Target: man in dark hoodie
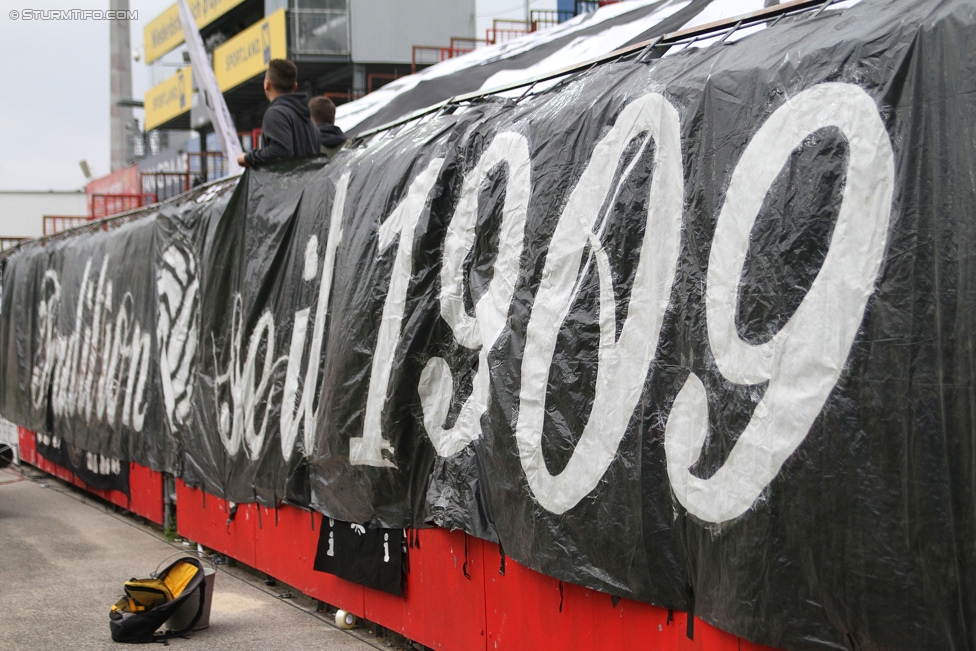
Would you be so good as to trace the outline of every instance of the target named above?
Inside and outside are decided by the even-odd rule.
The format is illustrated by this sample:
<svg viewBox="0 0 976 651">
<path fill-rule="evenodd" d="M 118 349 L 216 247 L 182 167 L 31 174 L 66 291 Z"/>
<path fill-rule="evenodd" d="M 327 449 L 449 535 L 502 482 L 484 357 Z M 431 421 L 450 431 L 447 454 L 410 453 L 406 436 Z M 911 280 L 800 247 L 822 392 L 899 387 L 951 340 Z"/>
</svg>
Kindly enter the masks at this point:
<svg viewBox="0 0 976 651">
<path fill-rule="evenodd" d="M 318 154 L 320 149 L 319 131 L 311 121 L 305 93 L 297 93 L 297 67 L 290 61 L 282 59 L 272 59 L 264 79 L 264 92 L 270 103 L 262 122 L 262 147 L 238 156 L 238 164 L 244 167 L 256 167 L 280 160 Z"/>
<path fill-rule="evenodd" d="M 317 126 L 320 136 L 321 152 L 331 158 L 346 142 L 347 138 L 340 128 L 334 124 L 335 120 L 336 107 L 329 97 L 321 96 L 316 96 L 309 101 L 309 106 L 312 122 Z"/>
</svg>

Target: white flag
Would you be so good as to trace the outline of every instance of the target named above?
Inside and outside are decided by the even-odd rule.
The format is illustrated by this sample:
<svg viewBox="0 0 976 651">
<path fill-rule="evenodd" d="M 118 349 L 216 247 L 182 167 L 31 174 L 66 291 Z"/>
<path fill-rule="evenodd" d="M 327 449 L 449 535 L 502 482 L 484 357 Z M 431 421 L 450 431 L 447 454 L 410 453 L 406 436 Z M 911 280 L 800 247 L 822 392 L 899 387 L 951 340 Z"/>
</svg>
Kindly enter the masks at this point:
<svg viewBox="0 0 976 651">
<path fill-rule="evenodd" d="M 237 162 L 237 158 L 243 151 L 232 119 L 223 96 L 218 86 L 212 67 L 206 53 L 202 39 L 186 0 L 178 0 L 179 11 L 185 39 L 195 77 L 200 85 L 199 90 L 207 108 L 216 133 L 220 142 L 222 151 L 226 159 L 228 172 L 233 175 L 241 169 Z"/>
</svg>

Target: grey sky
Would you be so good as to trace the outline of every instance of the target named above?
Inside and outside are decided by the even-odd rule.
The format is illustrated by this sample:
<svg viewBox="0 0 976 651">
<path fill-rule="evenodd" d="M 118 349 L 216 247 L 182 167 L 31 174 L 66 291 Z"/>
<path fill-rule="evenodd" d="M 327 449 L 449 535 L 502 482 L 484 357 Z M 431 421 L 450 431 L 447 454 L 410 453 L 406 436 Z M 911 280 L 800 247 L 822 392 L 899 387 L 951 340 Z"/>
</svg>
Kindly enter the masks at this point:
<svg viewBox="0 0 976 651">
<path fill-rule="evenodd" d="M 87 159 L 94 177 L 106 175 L 109 171 L 109 30 L 107 21 L 84 20 L 68 21 L 37 21 L 15 20 L 10 17 L 11 10 L 108 9 L 108 0 L 3 0 L 0 18 L 0 59 L 4 62 L 6 89 L 0 102 L 0 120 L 3 136 L 0 152 L 0 189 L 19 190 L 75 189 L 83 187 L 85 181 L 78 163 Z M 477 0 L 477 36 L 483 36 L 493 17 L 518 19 L 524 16 L 524 0 Z M 134 52 L 142 42 L 143 27 L 172 4 L 175 0 L 130 0 L 130 9 L 139 11 L 139 19 L 131 24 L 131 43 Z M 133 95 L 140 99 L 151 84 L 148 68 L 141 62 L 133 62 Z M 557 0 L 532 0 L 532 9 L 554 9 Z M 141 119 L 141 109 L 135 115 Z"/>
</svg>

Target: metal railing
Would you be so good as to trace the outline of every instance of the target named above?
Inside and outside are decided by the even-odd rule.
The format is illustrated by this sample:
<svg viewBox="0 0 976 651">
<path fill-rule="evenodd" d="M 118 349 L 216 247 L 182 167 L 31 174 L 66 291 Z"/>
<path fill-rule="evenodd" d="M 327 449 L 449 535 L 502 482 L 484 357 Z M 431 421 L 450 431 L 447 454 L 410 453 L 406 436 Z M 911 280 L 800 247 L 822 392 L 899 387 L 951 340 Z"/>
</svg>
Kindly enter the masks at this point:
<svg viewBox="0 0 976 651">
<path fill-rule="evenodd" d="M 377 134 L 389 131 L 451 107 L 461 106 L 476 100 L 523 88 L 527 89 L 522 95 L 528 94 L 535 85 L 547 81 L 586 71 L 593 67 L 627 59 L 639 61 L 654 55 L 655 51 L 664 52 L 675 45 L 692 43 L 699 39 L 717 35 L 730 35 L 736 30 L 761 23 L 775 22 L 785 17 L 812 11 L 821 12 L 837 0 L 789 0 L 784 3 L 734 17 L 680 30 L 627 46 L 609 53 L 585 60 L 563 68 L 511 83 L 458 95 L 401 116 L 391 121 L 357 133 L 351 142 L 354 146 Z"/>
<path fill-rule="evenodd" d="M 222 152 L 216 151 L 186 152 L 186 163 L 182 171 L 155 171 L 139 172 L 139 185 L 141 192 L 153 196 L 154 200 L 165 201 L 197 186 L 227 176 L 229 172 L 227 162 Z M 250 137 L 242 145 L 252 145 L 245 150 L 252 150 L 254 144 L 259 140 L 260 129 L 256 129 L 249 134 L 237 134 Z"/>
<path fill-rule="evenodd" d="M 320 9 L 295 9 L 288 11 L 289 35 L 289 48 L 292 53 L 302 55 L 326 54 L 331 55 L 348 55 L 350 51 L 350 24 L 348 7 L 345 0 L 333 0 L 328 8 Z"/>
<path fill-rule="evenodd" d="M 614 4 L 620 0 L 575 0 L 574 10 L 530 10 L 530 31 L 534 32 L 552 27 L 568 20 L 578 15 L 590 13 L 606 5 Z"/>
<path fill-rule="evenodd" d="M 412 73 L 418 72 L 418 66 L 424 67 L 438 63 L 442 60 L 440 57 L 441 46 L 412 45 Z"/>
<path fill-rule="evenodd" d="M 576 16 L 577 12 L 570 10 L 531 10 L 530 15 L 531 31 L 535 32 L 555 26 Z"/>
<path fill-rule="evenodd" d="M 414 45 L 412 49 L 412 64 L 411 73 L 415 74 L 420 68 L 435 64 L 448 59 L 465 54 L 484 44 L 480 39 L 469 37 L 451 37 L 449 47 L 426 45 Z"/>
<path fill-rule="evenodd" d="M 17 246 L 23 242 L 28 241 L 33 238 L 21 237 L 0 237 L 0 251 L 5 251 Z"/>
<path fill-rule="evenodd" d="M 187 168 L 190 178 L 191 187 L 223 177 L 228 175 L 227 162 L 222 152 L 218 151 L 207 151 L 203 152 L 187 152 Z"/>
<path fill-rule="evenodd" d="M 261 128 L 259 127 L 250 131 L 242 132 L 238 132 L 238 136 L 240 139 L 242 145 L 243 151 L 248 152 L 253 150 L 259 147 Z"/>
<path fill-rule="evenodd" d="M 156 193 L 143 191 L 142 193 L 111 194 L 92 194 L 89 209 L 89 219 L 98 219 L 130 211 L 156 202 Z"/>
<path fill-rule="evenodd" d="M 435 46 L 414 45 L 412 48 L 412 59 L 411 74 L 416 73 L 420 68 L 432 65 L 440 62 L 472 51 L 475 48 L 462 48 Z"/>
<path fill-rule="evenodd" d="M 52 235 L 81 225 L 91 220 L 86 216 L 65 216 L 45 215 L 43 218 L 43 236 Z"/>
<path fill-rule="evenodd" d="M 493 27 L 486 29 L 486 36 L 485 40 L 486 44 L 490 45 L 499 43 L 526 35 L 531 32 L 531 26 L 524 21 L 501 19 L 493 19 Z"/>
<path fill-rule="evenodd" d="M 325 96 L 332 100 L 334 104 L 338 105 L 358 99 L 364 95 L 363 91 L 354 92 L 352 88 L 348 88 L 344 91 L 323 91 L 320 95 Z M 367 82 L 369 85 L 369 78 L 367 75 Z"/>
<path fill-rule="evenodd" d="M 78 216 L 48 216 L 49 230 L 56 220 L 63 220 L 61 225 L 67 227 L 55 233 L 49 233 L 22 243 L 24 247 L 31 248 L 37 246 L 44 246 L 52 242 L 61 241 L 78 234 L 93 233 L 100 231 L 110 231 L 130 223 L 144 219 L 154 214 L 155 207 L 145 205 L 140 208 L 123 213 L 100 219 Z M 184 200 L 191 201 L 205 194 L 213 187 L 224 188 L 232 188 L 238 181 L 237 177 L 229 177 L 204 184 L 191 190 Z"/>
<path fill-rule="evenodd" d="M 451 37 L 450 42 L 450 48 L 456 50 L 462 50 L 471 51 L 483 44 L 480 39 L 472 37 Z"/>
<path fill-rule="evenodd" d="M 411 73 L 414 74 L 418 71 L 418 67 L 426 67 L 457 56 L 473 51 L 474 48 L 463 48 L 417 45 L 412 46 L 412 60 Z"/>
<path fill-rule="evenodd" d="M 178 172 L 161 171 L 157 172 L 141 172 L 139 176 L 140 190 L 145 193 L 153 193 L 159 201 L 164 201 L 176 196 L 190 189 L 191 185 L 191 180 L 189 172 Z"/>
<path fill-rule="evenodd" d="M 372 92 L 380 88 L 386 84 L 399 78 L 404 75 L 393 73 L 372 72 L 367 74 L 367 94 Z M 334 100 L 335 102 L 335 98 L 329 97 Z"/>
</svg>

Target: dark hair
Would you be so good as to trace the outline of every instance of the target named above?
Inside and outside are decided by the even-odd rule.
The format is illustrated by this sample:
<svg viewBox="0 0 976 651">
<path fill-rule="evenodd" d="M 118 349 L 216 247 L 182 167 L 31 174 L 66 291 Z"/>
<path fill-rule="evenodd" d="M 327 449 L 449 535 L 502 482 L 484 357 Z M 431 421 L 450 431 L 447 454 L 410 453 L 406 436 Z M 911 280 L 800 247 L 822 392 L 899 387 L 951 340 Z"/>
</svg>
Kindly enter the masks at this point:
<svg viewBox="0 0 976 651">
<path fill-rule="evenodd" d="M 334 124 L 335 120 L 336 107 L 329 97 L 321 96 L 313 97 L 309 102 L 309 107 L 312 118 L 316 123 Z"/>
<path fill-rule="evenodd" d="M 289 93 L 294 90 L 297 80 L 297 68 L 295 64 L 290 61 L 283 59 L 272 59 L 269 63 L 267 74 L 268 79 L 272 88 L 281 93 Z"/>
</svg>

